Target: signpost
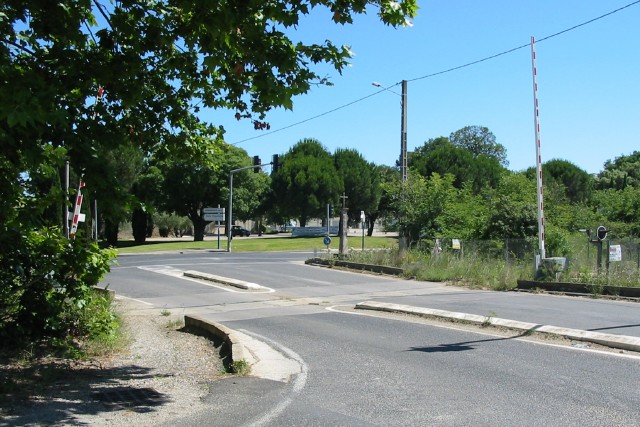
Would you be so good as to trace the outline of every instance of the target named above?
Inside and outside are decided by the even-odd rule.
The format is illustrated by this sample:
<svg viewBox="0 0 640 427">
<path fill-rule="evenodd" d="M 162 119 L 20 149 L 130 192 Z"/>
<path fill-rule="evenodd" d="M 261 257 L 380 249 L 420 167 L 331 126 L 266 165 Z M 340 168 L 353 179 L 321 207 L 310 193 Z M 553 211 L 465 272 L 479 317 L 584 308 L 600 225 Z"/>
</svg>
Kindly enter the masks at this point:
<svg viewBox="0 0 640 427">
<path fill-rule="evenodd" d="M 216 208 L 208 207 L 203 209 L 203 216 L 205 221 L 217 221 L 218 237 L 218 249 L 220 249 L 220 222 L 225 220 L 225 208 L 220 208 L 219 206 Z"/>
<path fill-rule="evenodd" d="M 364 251 L 365 232 L 365 212 L 363 211 L 361 211 L 360 220 L 361 218 L 362 230 L 362 251 Z"/>
<path fill-rule="evenodd" d="M 224 221 L 225 209 L 223 208 L 204 208 L 203 210 L 204 216 L 204 220 L 207 221 Z"/>
</svg>

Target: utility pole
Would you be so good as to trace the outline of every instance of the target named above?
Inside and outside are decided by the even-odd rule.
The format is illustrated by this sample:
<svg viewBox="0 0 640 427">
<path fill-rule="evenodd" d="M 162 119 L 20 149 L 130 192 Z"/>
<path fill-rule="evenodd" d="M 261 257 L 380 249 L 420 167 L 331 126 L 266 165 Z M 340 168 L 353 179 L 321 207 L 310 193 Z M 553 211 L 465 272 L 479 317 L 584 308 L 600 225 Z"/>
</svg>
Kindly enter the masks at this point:
<svg viewBox="0 0 640 427">
<path fill-rule="evenodd" d="M 407 143 L 407 81 L 402 79 L 401 106 L 401 143 L 400 166 L 402 184 L 403 188 L 407 180 L 408 176 Z M 399 221 L 399 250 L 402 251 L 406 250 L 407 244 L 402 228 L 401 221 Z M 404 204 L 404 188 L 401 196 Z"/>
<path fill-rule="evenodd" d="M 402 79 L 401 110 L 401 143 L 400 166 L 401 174 L 403 184 L 407 179 L 407 169 L 408 165 L 407 156 L 407 81 Z"/>
</svg>

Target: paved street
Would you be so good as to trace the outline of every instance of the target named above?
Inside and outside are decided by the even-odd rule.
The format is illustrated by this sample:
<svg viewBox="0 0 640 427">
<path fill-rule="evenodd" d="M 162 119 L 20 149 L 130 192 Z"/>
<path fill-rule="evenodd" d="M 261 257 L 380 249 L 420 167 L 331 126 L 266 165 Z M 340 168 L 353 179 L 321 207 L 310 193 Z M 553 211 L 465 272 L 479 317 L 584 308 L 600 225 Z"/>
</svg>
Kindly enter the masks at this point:
<svg viewBox="0 0 640 427">
<path fill-rule="evenodd" d="M 213 383 L 209 400 L 216 425 L 441 425 L 445 426 L 472 425 L 636 425 L 640 415 L 640 358 L 633 354 L 602 353 L 581 345 L 576 348 L 494 334 L 490 330 L 472 331 L 434 325 L 409 318 L 377 316 L 348 309 L 356 303 L 369 300 L 445 309 L 574 328 L 597 329 L 611 333 L 638 333 L 640 306 L 635 303 L 509 293 L 484 292 L 376 275 L 363 275 L 302 264 L 312 253 L 199 253 L 123 256 L 105 282 L 120 296 L 136 299 L 147 310 L 166 309 L 196 315 L 214 321 L 268 344 L 299 367 L 287 383 L 248 377 Z M 266 288 L 260 291 L 244 291 L 180 277 L 183 270 L 193 270 L 258 283 Z M 206 418 L 183 419 L 183 425 L 206 424 Z"/>
</svg>

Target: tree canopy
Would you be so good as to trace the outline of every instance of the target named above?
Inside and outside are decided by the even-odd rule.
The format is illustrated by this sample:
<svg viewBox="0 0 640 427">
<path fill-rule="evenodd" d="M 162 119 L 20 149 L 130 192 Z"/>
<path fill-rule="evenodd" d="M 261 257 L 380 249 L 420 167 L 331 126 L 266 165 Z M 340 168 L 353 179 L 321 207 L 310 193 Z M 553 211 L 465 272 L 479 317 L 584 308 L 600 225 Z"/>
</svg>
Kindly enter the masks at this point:
<svg viewBox="0 0 640 427">
<path fill-rule="evenodd" d="M 596 176 L 596 187 L 599 189 L 613 189 L 622 190 L 628 186 L 640 188 L 640 151 L 635 151 L 629 155 L 623 155 L 614 159 L 613 161 L 609 160 L 605 162 L 603 170 Z"/>
<path fill-rule="evenodd" d="M 353 22 L 353 16 L 375 9 L 383 23 L 399 27 L 416 14 L 417 0 L 332 0 L 211 2 L 124 0 L 109 3 L 89 0 L 7 0 L 0 3 L 0 195 L 0 270 L 4 272 L 0 297 L 0 333 L 13 329 L 21 336 L 68 336 L 69 328 L 40 328 L 42 322 L 59 325 L 62 318 L 78 320 L 64 311 L 81 313 L 84 301 L 80 301 L 107 270 L 109 255 L 79 238 L 69 244 L 61 235 L 60 227 L 44 228 L 43 215 L 46 210 L 66 212 L 68 195 L 62 194 L 59 176 L 65 161 L 69 161 L 75 174 L 86 182 L 86 191 L 127 187 L 119 185 L 117 173 L 107 158 L 117 159 L 129 147 L 143 158 L 206 166 L 222 152 L 223 129 L 213 123 L 205 123 L 197 116 L 202 108 L 227 109 L 239 119 L 253 120 L 256 128 L 268 127 L 264 117 L 271 108 L 292 108 L 294 96 L 306 93 L 313 84 L 331 84 L 313 69 L 323 62 L 339 72 L 347 65 L 351 52 L 347 46 L 336 46 L 330 41 L 305 43 L 293 40 L 287 30 L 299 25 L 299 17 L 319 8 L 330 9 L 332 23 L 344 24 Z M 15 326 L 25 314 L 42 321 L 29 330 Z M 120 213 L 116 208 L 117 201 L 112 218 L 115 222 Z"/>
<path fill-rule="evenodd" d="M 273 196 L 285 216 L 299 219 L 301 227 L 305 225 L 310 218 L 322 218 L 327 204 L 336 204 L 343 189 L 343 182 L 336 170 L 333 157 L 320 142 L 314 139 L 303 139 L 291 148 L 281 159 L 282 167 L 272 176 Z"/>
<path fill-rule="evenodd" d="M 588 200 L 591 196 L 593 191 L 593 177 L 587 172 L 567 160 L 557 159 L 553 159 L 544 163 L 542 167 L 543 175 L 543 183 L 546 185 L 556 184 L 562 186 L 565 197 L 571 202 L 580 202 Z M 529 178 L 535 179 L 536 171 L 533 167 L 528 169 L 526 173 Z"/>
<path fill-rule="evenodd" d="M 469 184 L 476 193 L 480 193 L 484 188 L 496 186 L 504 169 L 497 158 L 484 154 L 475 155 L 467 148 L 453 143 L 444 136 L 427 141 L 413 152 L 409 159 L 409 166 L 413 168 L 424 177 L 428 177 L 435 173 L 442 175 L 450 174 L 454 178 L 453 183 L 458 188 L 462 188 L 464 184 Z"/>
<path fill-rule="evenodd" d="M 380 177 L 375 170 L 375 166 L 366 161 L 356 150 L 350 149 L 337 149 L 334 154 L 334 158 L 337 172 L 342 178 L 347 199 L 347 204 L 349 208 L 348 215 L 350 221 L 357 222 L 360 220 L 360 212 L 363 210 L 368 218 L 372 213 L 377 211 L 381 195 L 380 182 Z"/>
<path fill-rule="evenodd" d="M 504 167 L 508 166 L 506 148 L 501 144 L 497 143 L 495 135 L 486 127 L 478 126 L 467 126 L 450 134 L 449 140 L 455 145 L 466 149 L 475 156 L 485 155 L 497 159 Z"/>
</svg>

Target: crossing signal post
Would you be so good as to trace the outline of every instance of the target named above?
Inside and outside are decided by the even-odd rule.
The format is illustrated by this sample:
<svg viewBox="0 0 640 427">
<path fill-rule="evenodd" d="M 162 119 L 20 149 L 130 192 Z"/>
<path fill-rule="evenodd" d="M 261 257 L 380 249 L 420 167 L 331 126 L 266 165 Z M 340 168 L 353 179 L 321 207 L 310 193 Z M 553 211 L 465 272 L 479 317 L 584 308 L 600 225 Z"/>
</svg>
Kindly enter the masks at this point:
<svg viewBox="0 0 640 427">
<path fill-rule="evenodd" d="M 597 245 L 598 250 L 597 257 L 597 271 L 600 272 L 602 268 L 603 248 L 603 241 L 607 238 L 608 230 L 603 226 L 598 226 L 596 230 L 596 240 L 591 241 Z M 607 268 L 608 266 L 608 260 L 607 262 Z M 608 247 L 607 250 L 608 253 Z"/>
</svg>

